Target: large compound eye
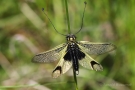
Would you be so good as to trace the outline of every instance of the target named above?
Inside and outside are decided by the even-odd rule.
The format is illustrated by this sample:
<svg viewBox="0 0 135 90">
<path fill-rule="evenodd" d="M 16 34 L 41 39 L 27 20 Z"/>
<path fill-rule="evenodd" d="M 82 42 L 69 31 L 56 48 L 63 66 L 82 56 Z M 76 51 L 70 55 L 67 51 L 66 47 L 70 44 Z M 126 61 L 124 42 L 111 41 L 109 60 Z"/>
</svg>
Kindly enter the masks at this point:
<svg viewBox="0 0 135 90">
<path fill-rule="evenodd" d="M 68 36 L 66 38 L 68 42 L 70 39 L 70 37 Z"/>
<path fill-rule="evenodd" d="M 73 38 L 75 41 L 76 38 L 73 34 Z"/>
</svg>

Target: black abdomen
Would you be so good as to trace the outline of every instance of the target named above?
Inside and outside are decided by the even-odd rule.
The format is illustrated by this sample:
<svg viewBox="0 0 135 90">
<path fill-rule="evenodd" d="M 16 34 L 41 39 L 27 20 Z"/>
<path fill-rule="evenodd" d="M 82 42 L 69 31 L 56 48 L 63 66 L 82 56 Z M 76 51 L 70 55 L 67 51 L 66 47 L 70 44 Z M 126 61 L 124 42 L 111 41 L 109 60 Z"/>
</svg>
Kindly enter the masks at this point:
<svg viewBox="0 0 135 90">
<path fill-rule="evenodd" d="M 67 52 L 64 57 L 64 60 L 71 61 L 72 62 L 73 68 L 76 72 L 77 75 L 79 72 L 79 61 L 77 60 L 80 60 L 84 58 L 85 56 L 85 54 L 81 51 L 80 50 L 77 44 L 72 44 L 67 47 Z"/>
</svg>

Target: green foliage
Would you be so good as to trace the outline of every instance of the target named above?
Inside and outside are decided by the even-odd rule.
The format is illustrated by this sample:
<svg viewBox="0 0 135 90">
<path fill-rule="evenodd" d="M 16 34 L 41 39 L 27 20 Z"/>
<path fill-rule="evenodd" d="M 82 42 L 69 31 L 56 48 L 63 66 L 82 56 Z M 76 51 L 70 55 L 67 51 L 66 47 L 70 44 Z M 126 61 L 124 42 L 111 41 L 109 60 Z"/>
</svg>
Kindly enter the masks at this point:
<svg viewBox="0 0 135 90">
<path fill-rule="evenodd" d="M 67 73 L 56 79 L 51 78 L 51 73 L 57 62 L 46 64 L 35 64 L 31 62 L 32 57 L 37 53 L 48 50 L 53 47 L 60 44 L 66 42 L 65 37 L 60 35 L 55 32 L 51 24 L 42 11 L 42 7 L 45 8 L 45 11 L 59 32 L 64 34 L 68 34 L 68 29 L 66 17 L 65 5 L 64 0 L 8 0 L 8 2 L 5 0 L 1 0 L 0 3 L 0 78 L 0 89 L 3 88 L 3 90 L 20 90 L 26 89 L 49 90 L 49 89 L 54 90 L 75 90 L 73 74 L 72 70 L 68 71 Z M 80 41 L 86 40 L 94 42 L 110 42 L 116 45 L 117 49 L 109 54 L 101 55 L 95 58 L 95 60 L 100 61 L 104 68 L 104 72 L 98 72 L 90 70 L 80 67 L 80 71 L 77 77 L 78 85 L 78 90 L 100 90 L 118 90 L 135 90 L 134 80 L 135 80 L 135 44 L 135 8 L 135 1 L 133 0 L 86 0 L 87 4 L 84 20 L 84 26 L 81 32 L 76 35 L 79 42 Z M 68 0 L 69 15 L 71 32 L 74 33 L 80 29 L 81 19 L 84 7 L 84 0 Z M 10 85 L 12 87 L 6 87 Z"/>
</svg>

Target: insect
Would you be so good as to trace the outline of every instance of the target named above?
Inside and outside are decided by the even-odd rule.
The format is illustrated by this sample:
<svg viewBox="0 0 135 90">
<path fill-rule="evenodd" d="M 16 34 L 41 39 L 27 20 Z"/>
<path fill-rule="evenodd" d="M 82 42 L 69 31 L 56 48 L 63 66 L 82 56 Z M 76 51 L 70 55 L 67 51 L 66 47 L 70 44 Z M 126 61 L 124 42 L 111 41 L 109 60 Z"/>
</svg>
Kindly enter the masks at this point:
<svg viewBox="0 0 135 90">
<path fill-rule="evenodd" d="M 90 55 L 97 55 L 102 54 L 113 50 L 117 47 L 116 46 L 110 43 L 94 43 L 87 41 L 77 41 L 76 38 L 75 34 L 76 34 L 82 29 L 83 23 L 84 12 L 83 11 L 82 24 L 81 28 L 77 33 L 73 34 L 69 34 L 67 35 L 61 34 L 65 36 L 66 36 L 66 41 L 68 42 L 59 45 L 52 49 L 48 51 L 44 52 L 38 54 L 33 57 L 32 62 L 41 63 L 46 63 L 53 62 L 57 60 L 59 60 L 59 61 L 52 73 L 52 77 L 55 78 L 59 77 L 60 75 L 65 73 L 72 67 L 76 74 L 77 76 L 79 73 L 79 64 L 86 68 L 98 71 L 102 71 L 103 69 L 103 67 L 98 62 L 93 59 Z M 56 31 L 58 32 L 55 28 L 51 21 L 50 21 Z M 86 8 L 86 3 L 85 6 Z M 85 12 L 85 7 L 84 10 Z M 48 17 L 47 14 L 46 16 Z M 50 20 L 49 17 L 48 19 Z"/>
</svg>

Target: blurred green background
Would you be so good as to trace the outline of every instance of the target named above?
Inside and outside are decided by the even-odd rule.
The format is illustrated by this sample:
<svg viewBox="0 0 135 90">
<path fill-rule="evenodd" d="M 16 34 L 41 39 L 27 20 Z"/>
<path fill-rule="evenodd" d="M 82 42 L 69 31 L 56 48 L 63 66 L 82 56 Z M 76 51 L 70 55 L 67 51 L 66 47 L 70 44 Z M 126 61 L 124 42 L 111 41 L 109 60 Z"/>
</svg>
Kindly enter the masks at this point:
<svg viewBox="0 0 135 90">
<path fill-rule="evenodd" d="M 31 62 L 32 57 L 37 53 L 45 51 L 50 49 L 62 43 L 66 42 L 65 37 L 60 35 L 54 31 L 52 26 L 47 18 L 42 11 L 42 7 L 44 7 L 45 11 L 53 23 L 56 28 L 59 32 L 64 34 L 68 34 L 67 29 L 67 25 L 65 7 L 64 0 L 0 0 L 0 90 L 62 90 L 75 90 L 74 80 L 72 72 L 72 68 L 65 74 L 56 79 L 51 78 L 52 69 L 56 66 L 57 62 L 52 63 L 36 64 Z M 134 55 L 135 49 L 135 0 L 86 0 L 87 4 L 84 20 L 84 26 L 81 32 L 76 35 L 78 41 L 104 42 L 110 42 L 116 45 L 118 48 L 114 51 L 94 58 L 103 65 L 104 71 L 100 72 L 93 71 L 82 67 L 80 67 L 80 72 L 77 77 L 79 90 L 135 90 L 135 53 Z M 84 7 L 84 0 L 68 0 L 69 14 L 70 19 L 71 31 L 73 33 L 77 32 L 80 28 L 81 24 L 81 20 Z M 25 87 L 21 87 L 19 88 L 15 87 L 21 85 L 28 85 Z M 39 84 L 40 85 L 30 86 L 35 84 Z M 8 86 L 12 86 L 12 88 L 6 87 Z M 5 88 L 1 87 L 5 86 Z"/>
</svg>

